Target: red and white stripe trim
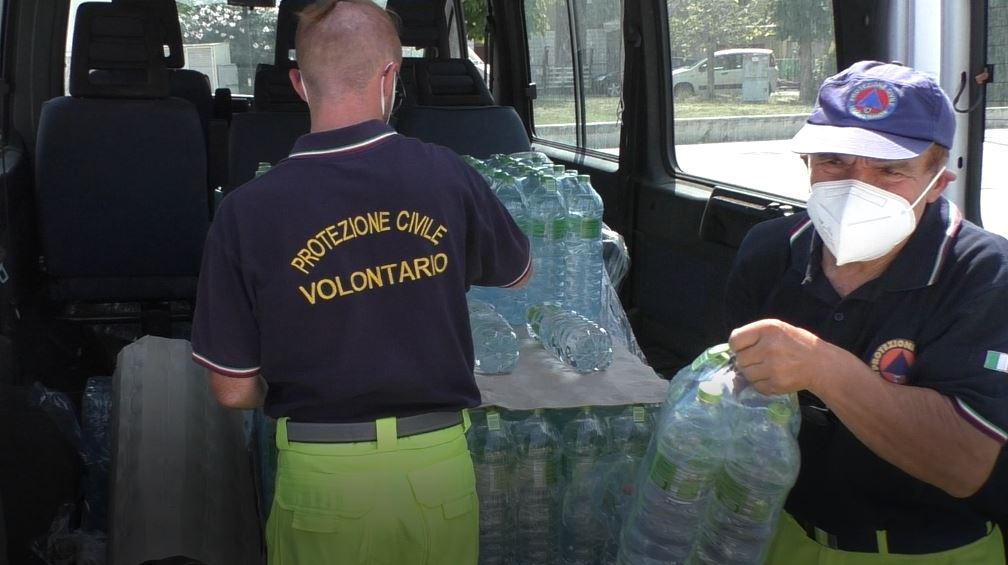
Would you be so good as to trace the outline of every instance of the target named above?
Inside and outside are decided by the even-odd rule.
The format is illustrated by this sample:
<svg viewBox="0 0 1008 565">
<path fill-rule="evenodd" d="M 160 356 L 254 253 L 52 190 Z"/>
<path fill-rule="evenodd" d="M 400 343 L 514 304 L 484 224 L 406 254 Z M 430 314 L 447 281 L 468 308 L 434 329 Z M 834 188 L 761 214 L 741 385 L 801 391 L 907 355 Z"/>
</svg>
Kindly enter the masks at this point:
<svg viewBox="0 0 1008 565">
<path fill-rule="evenodd" d="M 215 372 L 226 376 L 239 378 L 250 377 L 259 374 L 261 367 L 245 368 L 236 368 L 223 365 L 216 363 L 193 351 L 192 357 L 195 362 Z"/>
<path fill-rule="evenodd" d="M 998 441 L 1003 444 L 1008 440 L 1008 433 L 982 416 L 959 398 L 955 396 L 954 405 L 958 413 L 965 419 L 986 435 Z"/>
<path fill-rule="evenodd" d="M 789 241 L 792 246 L 798 238 L 812 225 L 811 219 L 806 219 L 801 223 L 795 226 L 791 232 Z"/>
<path fill-rule="evenodd" d="M 397 132 L 386 132 L 375 137 L 353 144 L 336 148 L 308 151 L 302 151 L 290 154 L 289 157 L 292 158 L 331 155 L 351 151 L 364 149 L 370 145 L 374 144 L 383 139 L 391 136 L 398 135 Z"/>
<path fill-rule="evenodd" d="M 509 288 L 515 285 L 525 277 L 529 271 L 532 265 L 532 257 L 530 251 L 528 262 L 526 266 L 520 275 L 515 279 L 511 282 L 503 286 L 502 288 Z"/>
<path fill-rule="evenodd" d="M 962 214 L 955 204 L 949 201 L 948 206 L 949 214 L 943 240 L 939 248 L 932 271 L 927 284 L 929 285 L 934 284 L 938 277 L 945 261 L 954 242 L 955 236 L 961 226 L 962 220 Z"/>
</svg>

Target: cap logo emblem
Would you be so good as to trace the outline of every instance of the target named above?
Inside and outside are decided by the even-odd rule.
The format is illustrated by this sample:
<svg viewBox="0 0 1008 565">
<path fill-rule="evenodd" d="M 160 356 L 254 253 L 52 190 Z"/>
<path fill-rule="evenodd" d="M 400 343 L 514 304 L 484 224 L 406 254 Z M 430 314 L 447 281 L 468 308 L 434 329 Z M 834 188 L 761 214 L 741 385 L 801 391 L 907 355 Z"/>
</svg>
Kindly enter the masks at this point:
<svg viewBox="0 0 1008 565">
<path fill-rule="evenodd" d="M 850 115 L 863 120 L 875 120 L 884 118 L 892 114 L 898 104 L 898 97 L 896 91 L 889 84 L 879 81 L 870 81 L 857 86 L 849 95 L 847 108 Z"/>
</svg>

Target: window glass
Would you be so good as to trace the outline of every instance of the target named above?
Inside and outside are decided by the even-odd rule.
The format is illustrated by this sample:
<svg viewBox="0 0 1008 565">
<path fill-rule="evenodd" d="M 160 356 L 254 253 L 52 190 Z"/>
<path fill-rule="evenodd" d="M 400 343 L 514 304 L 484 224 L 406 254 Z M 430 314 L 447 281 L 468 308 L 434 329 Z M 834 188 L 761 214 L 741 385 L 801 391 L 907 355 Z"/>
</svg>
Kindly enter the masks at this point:
<svg viewBox="0 0 1008 565">
<path fill-rule="evenodd" d="M 256 66 L 263 63 L 272 64 L 274 60 L 277 8 L 258 8 L 252 9 L 228 6 L 225 0 L 177 0 L 177 4 L 184 45 L 185 68 L 198 70 L 208 76 L 212 88 L 230 88 L 233 94 L 252 95 Z M 71 0 L 66 45 L 65 86 L 69 83 L 70 55 L 77 8 L 83 2 L 96 0 Z"/>
<path fill-rule="evenodd" d="M 536 137 L 576 147 L 597 150 L 611 154 L 618 154 L 619 147 L 623 66 L 622 31 L 622 13 L 620 0 L 525 0 L 525 10 L 530 68 L 530 81 L 537 85 L 537 98 L 532 102 Z M 570 25 L 571 12 L 574 16 L 574 27 Z M 584 132 L 584 138 L 579 140 L 579 130 Z"/>
<path fill-rule="evenodd" d="M 176 0 L 182 29 L 185 56 L 185 67 L 203 72 L 209 77 L 212 89 L 229 87 L 234 95 L 252 95 L 256 69 L 259 64 L 273 64 L 275 44 L 277 13 L 277 8 L 259 8 L 251 9 L 226 5 L 226 0 Z"/>
<path fill-rule="evenodd" d="M 789 141 L 809 116 L 821 81 L 836 72 L 832 0 L 667 0 L 670 36 L 676 165 L 685 173 L 804 200 L 808 193 L 807 173 L 800 159 L 789 150 Z"/>
<path fill-rule="evenodd" d="M 585 148 L 618 155 L 619 150 L 623 72 L 622 9 L 620 0 L 575 0 L 575 10 L 578 38 L 580 68 L 585 99 Z"/>
<path fill-rule="evenodd" d="M 530 81 L 537 85 L 537 97 L 533 102 L 533 113 L 536 136 L 543 139 L 576 146 L 576 116 L 574 90 L 574 71 L 567 0 L 524 0 L 530 68 Z"/>
<path fill-rule="evenodd" d="M 985 228 L 1008 237 L 1008 78 L 1002 70 L 1008 69 L 1008 0 L 990 0 L 988 7 L 988 45 L 987 62 L 997 69 L 994 82 L 986 87 L 986 128 L 984 136 L 981 178 L 981 216 Z M 966 106 L 961 100 L 960 107 Z"/>
</svg>

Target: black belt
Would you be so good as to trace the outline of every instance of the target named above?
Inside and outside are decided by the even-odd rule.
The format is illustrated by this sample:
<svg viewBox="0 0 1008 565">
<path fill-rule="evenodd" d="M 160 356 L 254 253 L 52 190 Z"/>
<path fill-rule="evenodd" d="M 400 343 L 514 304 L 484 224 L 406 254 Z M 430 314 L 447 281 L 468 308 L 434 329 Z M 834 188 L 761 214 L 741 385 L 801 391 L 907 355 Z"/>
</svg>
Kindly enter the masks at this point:
<svg viewBox="0 0 1008 565">
<path fill-rule="evenodd" d="M 306 443 L 348 443 L 376 441 L 378 436 L 375 421 L 347 423 L 310 423 L 287 421 L 287 441 Z M 464 419 L 460 411 L 453 412 L 434 412 L 405 417 L 396 418 L 396 429 L 398 438 L 407 437 L 439 430 L 462 424 Z"/>
<path fill-rule="evenodd" d="M 887 553 L 896 554 L 911 554 L 915 555 L 937 553 L 965 546 L 992 533 L 992 525 L 981 523 L 965 524 L 959 523 L 942 530 L 942 535 L 925 535 L 920 532 L 889 530 L 884 531 Z M 849 531 L 838 535 L 826 532 L 805 521 L 797 520 L 808 537 L 827 547 L 843 551 L 871 553 L 881 553 L 878 536 L 875 530 L 865 530 Z"/>
</svg>

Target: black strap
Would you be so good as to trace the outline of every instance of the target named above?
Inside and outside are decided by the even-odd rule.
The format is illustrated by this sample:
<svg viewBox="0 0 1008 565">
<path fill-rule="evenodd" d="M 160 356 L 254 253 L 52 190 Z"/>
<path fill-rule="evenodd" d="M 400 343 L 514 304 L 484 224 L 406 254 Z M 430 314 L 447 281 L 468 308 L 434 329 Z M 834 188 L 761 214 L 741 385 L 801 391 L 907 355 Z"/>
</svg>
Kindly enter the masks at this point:
<svg viewBox="0 0 1008 565">
<path fill-rule="evenodd" d="M 377 441 L 377 429 L 374 421 L 345 423 L 312 423 L 287 421 L 287 441 L 302 443 L 346 443 Z M 435 412 L 400 418 L 396 420 L 397 436 L 401 438 L 444 429 L 461 424 L 463 420 L 461 413 L 457 412 Z"/>
</svg>

